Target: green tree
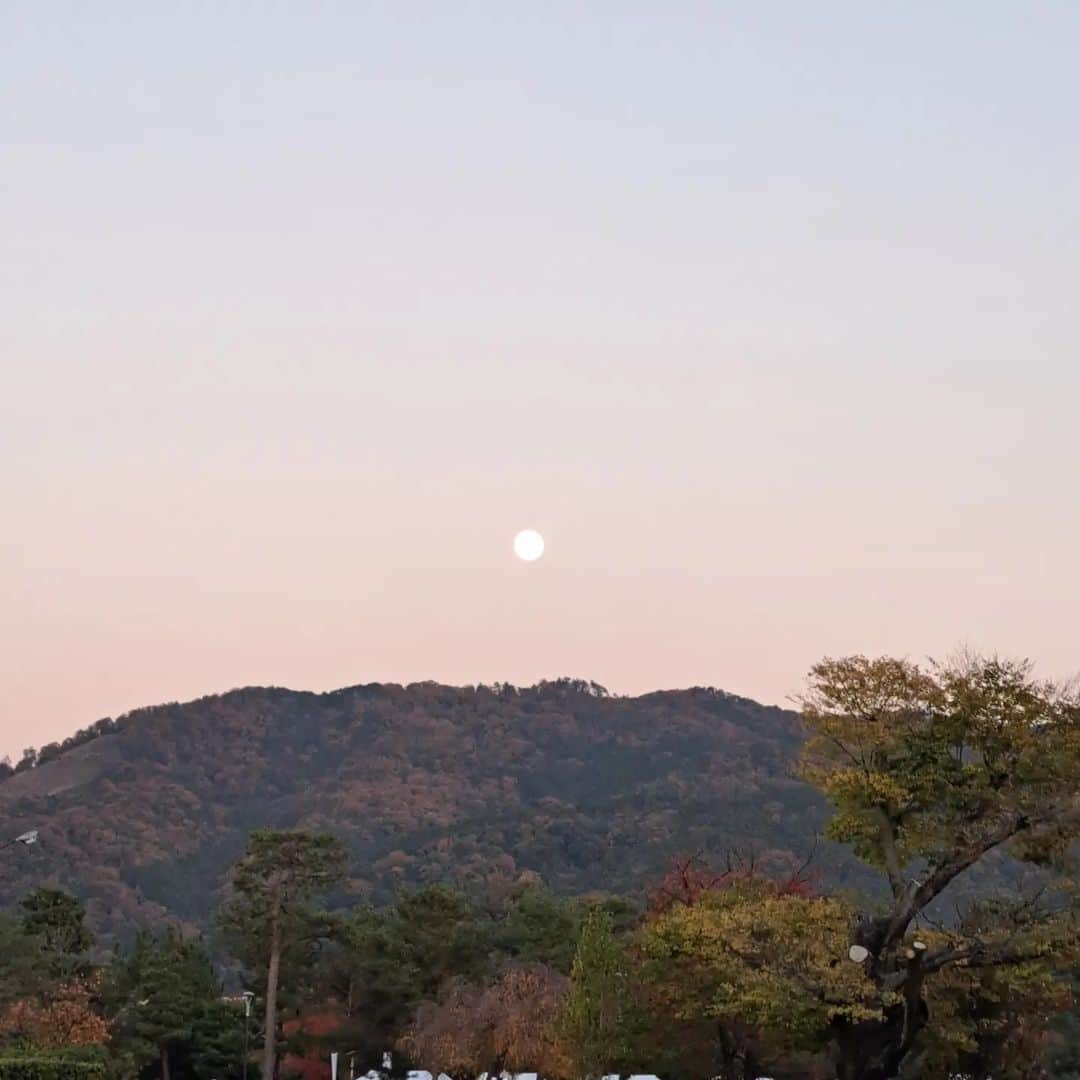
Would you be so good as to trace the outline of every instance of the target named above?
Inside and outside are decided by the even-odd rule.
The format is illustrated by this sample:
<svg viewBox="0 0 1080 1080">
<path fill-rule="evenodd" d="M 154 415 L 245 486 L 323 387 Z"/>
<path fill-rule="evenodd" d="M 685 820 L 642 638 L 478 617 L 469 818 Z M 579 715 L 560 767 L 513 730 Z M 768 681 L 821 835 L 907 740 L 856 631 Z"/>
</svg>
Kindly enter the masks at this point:
<svg viewBox="0 0 1080 1080">
<path fill-rule="evenodd" d="M 108 1033 L 96 1006 L 96 973 L 88 954 L 95 940 L 84 924 L 85 913 L 79 901 L 63 891 L 39 887 L 21 901 L 21 920 L 0 915 L 0 1039 L 10 1043 L 21 1043 L 52 1051 L 58 1048 L 82 1047 L 103 1044 Z"/>
<path fill-rule="evenodd" d="M 313 905 L 316 899 L 342 880 L 347 858 L 343 844 L 333 836 L 301 830 L 263 830 L 250 834 L 246 855 L 233 867 L 232 896 L 222 911 L 222 922 L 240 958 L 257 971 L 265 972 L 263 1076 L 270 1080 L 275 1077 L 279 993 L 283 959 L 329 933 L 330 925 L 325 913 Z"/>
<path fill-rule="evenodd" d="M 925 669 L 904 660 L 855 657 L 820 662 L 812 671 L 802 713 L 811 735 L 803 753 L 802 772 L 836 807 L 828 831 L 831 838 L 851 844 L 858 856 L 885 875 L 891 898 L 883 910 L 865 910 L 852 928 L 848 946 L 882 996 L 883 1009 L 878 1017 L 838 1017 L 832 1028 L 838 1075 L 846 1080 L 887 1080 L 898 1075 L 930 1019 L 927 986 L 947 968 L 959 965 L 971 970 L 1034 965 L 1045 970 L 1071 961 L 1080 942 L 1080 925 L 1065 888 L 1068 851 L 1080 832 L 1080 697 L 1075 690 L 1034 679 L 1028 664 L 971 655 Z M 1039 895 L 999 896 L 993 911 L 970 909 L 954 930 L 935 943 L 915 928 L 931 906 L 956 879 L 998 850 L 1040 868 L 1047 879 Z"/>
<path fill-rule="evenodd" d="M 474 978 L 489 970 L 490 933 L 473 904 L 459 892 L 446 886 L 434 885 L 401 894 L 390 914 L 391 932 L 402 941 L 410 956 L 417 983 L 417 991 L 420 997 L 431 996 L 446 978 L 452 975 Z"/>
<path fill-rule="evenodd" d="M 571 987 L 560 1025 L 578 1076 L 585 1080 L 620 1070 L 629 1063 L 639 1023 L 635 1004 L 630 993 L 630 961 L 623 943 L 614 935 L 611 913 L 600 907 L 594 907 L 585 918 L 571 968 Z"/>
<path fill-rule="evenodd" d="M 236 1080 L 242 1075 L 245 1045 L 243 1005 L 216 999 L 207 1003 L 193 1025 L 190 1060 L 192 1070 L 199 1080 Z M 249 1066 L 248 1073 L 250 1080 L 257 1080 L 258 1070 Z"/>
<path fill-rule="evenodd" d="M 522 962 L 541 964 L 563 973 L 569 973 L 574 956 L 581 927 L 581 906 L 573 901 L 556 896 L 548 890 L 536 885 L 528 885 L 513 896 L 505 916 L 495 936 L 495 945 L 501 951 Z"/>
<path fill-rule="evenodd" d="M 455 976 L 474 981 L 490 973 L 491 932 L 480 912 L 460 893 L 445 886 L 435 885 L 401 893 L 394 905 L 382 910 L 360 905 L 337 923 L 332 950 L 326 959 L 325 979 L 335 996 L 344 1003 L 349 1016 L 362 1023 L 369 1049 L 381 1049 L 390 1044 L 411 1010 L 421 1001 L 436 997 L 445 980 Z"/>
<path fill-rule="evenodd" d="M 23 923 L 6 913 L 0 912 L 0 1008 L 37 992 L 48 980 L 44 970 L 41 953 L 35 940 L 26 934 Z"/>
<path fill-rule="evenodd" d="M 116 956 L 109 970 L 105 995 L 114 1018 L 114 1049 L 140 1069 L 155 1062 L 159 1064 L 161 1080 L 170 1080 L 173 1063 L 179 1056 L 186 1060 L 206 1037 L 209 1022 L 220 1002 L 221 986 L 205 948 L 199 940 L 185 940 L 171 928 L 158 938 L 145 932 L 138 935 L 130 951 Z"/>
<path fill-rule="evenodd" d="M 61 890 L 39 887 L 26 896 L 21 902 L 23 932 L 36 941 L 43 970 L 55 981 L 64 981 L 87 974 L 90 968 L 88 955 L 96 940 L 85 924 L 85 911 L 81 903 L 73 896 Z"/>
</svg>

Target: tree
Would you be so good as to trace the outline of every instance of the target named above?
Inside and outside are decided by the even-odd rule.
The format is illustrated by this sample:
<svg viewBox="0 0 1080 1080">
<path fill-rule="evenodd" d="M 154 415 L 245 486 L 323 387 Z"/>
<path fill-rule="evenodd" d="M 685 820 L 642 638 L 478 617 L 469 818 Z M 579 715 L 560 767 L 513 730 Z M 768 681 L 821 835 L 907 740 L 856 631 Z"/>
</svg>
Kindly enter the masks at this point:
<svg viewBox="0 0 1080 1080">
<path fill-rule="evenodd" d="M 437 1001 L 422 1003 L 399 1045 L 428 1069 L 437 1069 L 456 1077 L 474 1077 L 485 1072 L 491 1075 L 528 1070 L 554 1080 L 572 1075 L 571 1065 L 556 1031 L 565 1003 L 569 982 L 566 976 L 543 965 L 510 965 L 491 985 L 481 986 L 459 979 L 451 980 Z"/>
<path fill-rule="evenodd" d="M 26 934 L 22 923 L 6 913 L 0 913 L 0 1008 L 35 993 L 49 981 L 43 967 L 43 961 L 36 940 Z"/>
<path fill-rule="evenodd" d="M 931 1020 L 920 1039 L 919 1046 L 904 1063 L 903 1076 L 962 1076 L 980 1080 L 1041 1080 L 1048 1075 L 1063 1076 L 1062 1071 L 1046 1072 L 1044 1060 L 1053 1049 L 1053 1037 L 1045 1020 L 1069 1007 L 1071 996 L 1067 984 L 1038 962 L 974 969 L 959 965 L 947 967 L 927 987 L 927 999 Z"/>
<path fill-rule="evenodd" d="M 352 1044 L 379 1052 L 396 1038 L 412 1009 L 422 1001 L 435 999 L 446 981 L 455 977 L 472 983 L 491 974 L 492 925 L 463 894 L 444 886 L 428 886 L 418 890 L 402 891 L 393 907 L 377 909 L 362 904 L 336 922 L 331 945 L 323 965 L 323 983 L 344 1006 L 346 1015 L 362 1029 L 351 1033 Z"/>
<path fill-rule="evenodd" d="M 580 905 L 555 895 L 545 888 L 530 883 L 513 895 L 505 918 L 496 935 L 495 944 L 501 951 L 523 962 L 543 964 L 563 973 L 569 973 L 581 927 Z"/>
<path fill-rule="evenodd" d="M 192 1030 L 192 1039 L 189 1058 L 192 1070 L 199 1080 L 238 1080 L 243 1073 L 244 1053 L 244 1014 L 242 1005 L 218 999 L 208 1003 L 198 1016 Z M 253 1080 L 257 1080 L 257 1070 L 249 1067 L 248 1074 Z"/>
<path fill-rule="evenodd" d="M 233 896 L 222 913 L 223 923 L 241 957 L 257 970 L 265 971 L 263 1078 L 274 1080 L 275 1074 L 279 984 L 283 958 L 296 948 L 324 936 L 329 928 L 325 915 L 313 907 L 313 900 L 343 879 L 347 855 L 341 842 L 332 836 L 301 830 L 263 830 L 250 834 L 246 855 L 235 865 L 232 878 Z"/>
<path fill-rule="evenodd" d="M 0 915 L 0 1038 L 7 1042 L 19 1041 L 36 1048 L 49 1050 L 101 1046 L 106 1040 L 108 1028 L 96 1008 L 98 974 L 89 962 L 88 953 L 95 939 L 85 925 L 85 913 L 79 901 L 63 891 L 39 887 L 21 901 L 21 921 Z"/>
<path fill-rule="evenodd" d="M 851 955 L 882 995 L 881 1015 L 838 1017 L 832 1028 L 838 1075 L 846 1080 L 884 1080 L 897 1076 L 930 1020 L 927 985 L 952 965 L 974 970 L 1033 965 L 1046 969 L 1070 961 L 1080 941 L 1077 916 L 1061 886 L 1070 847 L 1080 832 L 1080 697 L 1073 689 L 1034 679 L 1028 663 L 969 655 L 925 669 L 902 659 L 825 659 L 812 670 L 802 712 L 811 735 L 802 755 L 802 772 L 836 807 L 827 834 L 852 846 L 859 857 L 885 874 L 891 898 L 883 911 L 864 911 L 850 934 Z M 1033 897 L 1016 888 L 1013 902 L 990 919 L 967 918 L 941 942 L 933 945 L 916 929 L 936 900 L 960 876 L 998 850 L 1041 869 L 1049 879 Z"/>
<path fill-rule="evenodd" d="M 37 941 L 43 968 L 50 977 L 58 981 L 65 981 L 86 976 L 89 972 L 88 954 L 94 943 L 94 936 L 85 925 L 85 910 L 76 898 L 60 890 L 39 886 L 21 901 L 23 932 Z"/>
<path fill-rule="evenodd" d="M 814 891 L 806 875 L 812 858 L 807 858 L 798 869 L 782 878 L 777 879 L 760 872 L 754 858 L 731 851 L 726 854 L 724 870 L 717 871 L 698 856 L 683 857 L 675 860 L 659 884 L 650 891 L 648 911 L 651 916 L 661 915 L 679 906 L 693 906 L 709 893 L 724 890 L 738 884 L 760 884 L 770 894 L 786 894 L 809 898 Z"/>
<path fill-rule="evenodd" d="M 764 1067 L 774 1072 L 778 1062 L 817 1055 L 825 1045 L 833 1022 L 875 1018 L 880 1010 L 879 992 L 858 966 L 837 961 L 846 951 L 853 911 L 844 901 L 789 891 L 762 878 L 722 878 L 687 902 L 675 900 L 648 921 L 641 934 L 642 977 L 660 1011 L 680 1021 L 712 1021 L 716 1035 L 716 1067 L 724 1077 L 756 1078 Z"/>
<path fill-rule="evenodd" d="M 489 932 L 472 903 L 461 892 L 445 886 L 434 885 L 401 893 L 389 915 L 390 932 L 399 939 L 410 958 L 410 967 L 416 982 L 415 993 L 419 999 L 433 996 L 443 981 L 451 975 L 474 978 L 489 970 Z"/>
<path fill-rule="evenodd" d="M 1061 1080 L 1080 1080 L 1080 970 L 1071 973 L 1071 978 L 1064 980 L 1072 998 L 1072 1007 L 1058 1015 L 1052 1025 L 1044 1055 L 1051 1075 Z"/>
<path fill-rule="evenodd" d="M 95 1007 L 96 982 L 82 979 L 75 979 L 52 988 L 44 999 L 32 996 L 16 1001 L 0 1013 L 0 1037 L 6 1041 L 15 1038 L 37 1049 L 50 1050 L 103 1046 L 108 1038 L 108 1025 Z"/>
<path fill-rule="evenodd" d="M 105 993 L 115 1020 L 114 1047 L 140 1067 L 159 1062 L 161 1080 L 170 1080 L 172 1062 L 177 1055 L 189 1056 L 198 1040 L 198 1034 L 205 1024 L 208 1013 L 217 1005 L 221 995 L 221 986 L 205 948 L 199 940 L 186 940 L 171 928 L 159 937 L 144 933 L 138 935 L 130 952 L 118 955 L 111 965 Z"/>
<path fill-rule="evenodd" d="M 570 989 L 562 1019 L 561 1026 L 577 1075 L 585 1080 L 620 1070 L 630 1059 L 638 1023 L 635 1006 L 629 990 L 630 964 L 623 943 L 614 936 L 612 916 L 601 907 L 595 907 L 586 916 L 572 965 Z"/>
</svg>

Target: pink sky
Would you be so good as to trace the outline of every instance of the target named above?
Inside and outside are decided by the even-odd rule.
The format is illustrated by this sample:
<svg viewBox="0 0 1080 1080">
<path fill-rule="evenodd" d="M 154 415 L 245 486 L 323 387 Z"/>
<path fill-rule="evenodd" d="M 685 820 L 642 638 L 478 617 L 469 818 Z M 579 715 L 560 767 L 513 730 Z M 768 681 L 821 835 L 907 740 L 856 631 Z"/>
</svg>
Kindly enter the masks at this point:
<svg viewBox="0 0 1080 1080">
<path fill-rule="evenodd" d="M 962 644 L 1032 657 L 1046 676 L 1080 670 L 1076 281 L 1080 18 L 1066 5 L 887 13 L 852 4 L 767 12 L 759 5 L 655 5 L 636 12 L 555 4 L 512 17 L 503 6 L 322 5 L 284 11 L 115 5 L 111 14 L 16 2 L 0 18 L 0 90 L 9 103 L 0 225 L 6 274 L 1 296 L 0 754 L 61 738 L 106 714 L 254 683 L 321 689 L 367 681 L 521 682 L 573 674 L 626 693 L 699 683 L 783 703 L 820 655 L 853 652 L 941 655 Z M 510 539 L 524 526 L 544 532 L 549 551 L 536 565 L 513 560 Z"/>
</svg>

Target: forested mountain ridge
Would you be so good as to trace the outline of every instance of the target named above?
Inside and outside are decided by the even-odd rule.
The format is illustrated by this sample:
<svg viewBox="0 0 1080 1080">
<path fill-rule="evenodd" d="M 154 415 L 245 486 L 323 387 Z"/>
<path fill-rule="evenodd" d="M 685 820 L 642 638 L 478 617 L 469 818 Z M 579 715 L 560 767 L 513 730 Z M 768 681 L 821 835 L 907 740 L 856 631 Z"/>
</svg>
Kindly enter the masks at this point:
<svg viewBox="0 0 1080 1080">
<path fill-rule="evenodd" d="M 42 880 L 67 888 L 84 898 L 91 922 L 107 941 L 168 917 L 204 925 L 217 902 L 227 869 L 241 851 L 252 827 L 300 825 L 337 834 L 347 843 L 352 861 L 351 894 L 385 901 L 399 885 L 448 880 L 469 888 L 536 874 L 557 892 L 640 891 L 676 854 L 694 851 L 716 858 L 735 848 L 778 866 L 803 861 L 828 815 L 821 797 L 792 774 L 802 735 L 797 715 L 711 689 L 658 692 L 632 698 L 608 696 L 596 685 L 562 679 L 528 688 L 371 684 L 322 694 L 253 687 L 185 703 L 142 709 L 103 726 L 100 733 L 0 782 L 0 813 L 8 830 L 40 829 L 40 843 L 5 860 L 0 899 L 5 907 Z M 818 849 L 818 868 L 832 886 L 866 881 L 839 850 L 826 844 Z"/>
</svg>

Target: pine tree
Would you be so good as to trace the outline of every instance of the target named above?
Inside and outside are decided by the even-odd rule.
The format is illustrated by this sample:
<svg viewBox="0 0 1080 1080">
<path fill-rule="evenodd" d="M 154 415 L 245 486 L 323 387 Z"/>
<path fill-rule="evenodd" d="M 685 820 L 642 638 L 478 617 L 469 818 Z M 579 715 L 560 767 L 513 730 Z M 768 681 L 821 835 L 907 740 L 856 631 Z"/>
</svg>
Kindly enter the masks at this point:
<svg viewBox="0 0 1080 1080">
<path fill-rule="evenodd" d="M 206 950 L 199 940 L 185 940 L 171 928 L 160 938 L 140 933 L 129 954 L 118 956 L 112 966 L 107 994 L 115 1011 L 117 1049 L 131 1059 L 140 1069 L 158 1061 L 161 1080 L 170 1080 L 173 1055 L 191 1053 L 201 1026 L 205 1025 L 207 1014 L 220 1002 L 221 988 Z"/>
<path fill-rule="evenodd" d="M 24 933 L 37 940 L 43 969 L 54 980 L 65 981 L 86 975 L 89 971 L 88 952 L 94 946 L 95 937 L 85 925 L 85 911 L 81 903 L 73 896 L 61 890 L 39 887 L 24 898 L 20 905 L 23 912 L 22 927 Z"/>
<path fill-rule="evenodd" d="M 250 967 L 265 974 L 263 1076 L 269 1080 L 275 1076 L 278 1005 L 283 960 L 328 933 L 327 916 L 313 905 L 313 900 L 342 879 L 346 863 L 345 845 L 332 836 L 300 830 L 262 830 L 251 833 L 246 854 L 233 869 L 233 896 L 222 912 L 221 921 L 237 953 Z"/>
</svg>

